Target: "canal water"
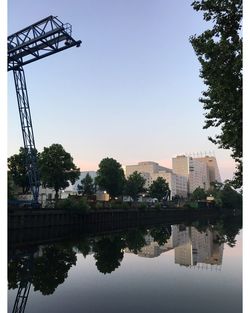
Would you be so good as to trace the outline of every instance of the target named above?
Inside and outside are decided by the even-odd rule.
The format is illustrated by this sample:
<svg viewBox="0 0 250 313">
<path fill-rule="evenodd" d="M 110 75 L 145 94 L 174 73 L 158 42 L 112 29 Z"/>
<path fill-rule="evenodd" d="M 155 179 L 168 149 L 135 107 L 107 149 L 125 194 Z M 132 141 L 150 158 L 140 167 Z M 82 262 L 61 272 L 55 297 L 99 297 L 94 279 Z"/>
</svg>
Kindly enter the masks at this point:
<svg viewBox="0 0 250 313">
<path fill-rule="evenodd" d="M 238 313 L 242 312 L 242 237 L 241 224 L 221 219 L 213 223 L 196 221 L 190 224 L 165 224 L 152 227 L 126 230 L 111 233 L 86 235 L 82 234 L 75 238 L 43 244 L 11 246 L 9 252 L 8 275 L 9 285 L 8 312 L 17 312 L 23 305 L 23 312 L 27 313 L 82 312 L 87 313 L 138 312 L 209 313 L 213 312 Z"/>
</svg>

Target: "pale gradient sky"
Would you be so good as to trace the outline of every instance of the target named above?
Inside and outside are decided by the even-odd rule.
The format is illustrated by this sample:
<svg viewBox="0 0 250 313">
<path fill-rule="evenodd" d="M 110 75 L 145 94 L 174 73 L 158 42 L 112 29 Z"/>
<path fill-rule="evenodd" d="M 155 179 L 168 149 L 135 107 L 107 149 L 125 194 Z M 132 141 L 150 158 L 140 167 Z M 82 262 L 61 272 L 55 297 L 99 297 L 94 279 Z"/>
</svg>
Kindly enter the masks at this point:
<svg viewBox="0 0 250 313">
<path fill-rule="evenodd" d="M 51 1 L 9 0 L 8 34 L 11 34 L 49 15 L 56 15 L 63 23 L 70 22 L 73 27 L 73 37 L 83 41 L 81 48 L 73 48 L 25 66 L 36 144 L 39 151 L 53 143 L 61 143 L 73 157 L 76 164 L 83 170 L 96 170 L 101 159 L 105 157 L 113 157 L 124 165 L 132 164 L 147 160 L 154 161 L 171 168 L 171 158 L 181 153 L 203 152 L 214 151 L 218 161 L 222 179 L 233 178 L 234 164 L 229 151 L 219 150 L 206 137 L 215 134 L 215 129 L 203 130 L 204 120 L 204 112 L 198 100 L 204 87 L 199 76 L 199 64 L 189 41 L 189 36 L 201 33 L 207 26 L 201 15 L 194 11 L 190 5 L 193 1 L 185 0 L 178 1 L 156 0 L 75 0 L 69 1 L 55 0 Z M 19 147 L 23 145 L 18 111 L 12 73 L 9 73 L 8 140 L 8 155 L 18 152 Z"/>
</svg>

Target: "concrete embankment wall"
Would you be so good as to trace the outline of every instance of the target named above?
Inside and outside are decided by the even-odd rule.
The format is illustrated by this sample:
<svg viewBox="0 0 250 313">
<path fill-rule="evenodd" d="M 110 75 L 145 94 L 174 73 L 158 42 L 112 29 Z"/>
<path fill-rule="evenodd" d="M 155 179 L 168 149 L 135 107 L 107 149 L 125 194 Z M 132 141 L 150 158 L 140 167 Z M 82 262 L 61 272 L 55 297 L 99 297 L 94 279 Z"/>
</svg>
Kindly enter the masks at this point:
<svg viewBox="0 0 250 313">
<path fill-rule="evenodd" d="M 16 210 L 9 213 L 8 223 L 9 227 L 8 238 L 9 248 L 19 247 L 40 244 L 47 244 L 72 238 L 78 238 L 82 235 L 104 235 L 108 233 L 116 233 L 139 227 L 152 227 L 158 225 L 171 225 L 180 223 L 193 221 L 199 219 L 212 219 L 218 214 L 213 210 L 182 210 L 182 209 L 158 211 L 141 211 L 131 210 L 127 211 L 119 210 L 111 211 L 111 210 L 92 212 L 85 215 L 70 214 L 64 211 L 51 209 L 45 210 L 34 210 L 26 209 L 24 210 Z"/>
<path fill-rule="evenodd" d="M 167 219 L 176 219 L 176 221 L 190 216 L 197 217 L 214 214 L 216 212 L 212 209 L 183 209 L 179 208 L 177 209 L 161 210 L 157 211 L 153 210 L 142 211 L 138 210 L 107 210 L 90 212 L 84 215 L 78 214 L 73 214 L 66 211 L 53 209 L 20 209 L 11 211 L 8 216 L 8 224 L 9 230 L 14 230 L 28 228 L 34 228 L 59 226 L 74 225 L 89 227 L 95 225 L 106 225 L 106 227 L 118 227 L 126 225 L 137 225 L 144 224 L 148 221 L 163 221 Z"/>
</svg>

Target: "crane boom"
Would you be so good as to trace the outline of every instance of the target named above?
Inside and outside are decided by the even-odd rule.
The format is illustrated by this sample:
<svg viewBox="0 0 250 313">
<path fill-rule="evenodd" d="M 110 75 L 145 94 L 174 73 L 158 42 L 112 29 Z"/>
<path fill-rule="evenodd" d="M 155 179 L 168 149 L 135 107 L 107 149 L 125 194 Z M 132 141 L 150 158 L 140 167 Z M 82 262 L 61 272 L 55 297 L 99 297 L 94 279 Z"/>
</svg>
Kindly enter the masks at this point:
<svg viewBox="0 0 250 313">
<path fill-rule="evenodd" d="M 74 40 L 71 35 L 72 31 L 72 26 L 68 23 L 64 24 L 56 17 L 50 16 L 25 28 L 9 36 L 8 37 L 8 71 L 13 70 L 40 59 L 59 52 L 74 46 L 80 47 L 81 41 Z"/>
</svg>

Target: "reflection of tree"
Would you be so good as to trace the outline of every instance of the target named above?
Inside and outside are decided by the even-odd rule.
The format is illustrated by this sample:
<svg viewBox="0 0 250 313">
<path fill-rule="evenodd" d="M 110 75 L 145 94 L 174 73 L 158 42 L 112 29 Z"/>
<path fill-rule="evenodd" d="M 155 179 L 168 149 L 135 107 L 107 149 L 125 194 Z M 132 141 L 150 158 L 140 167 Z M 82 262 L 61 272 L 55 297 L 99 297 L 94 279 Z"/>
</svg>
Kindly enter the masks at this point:
<svg viewBox="0 0 250 313">
<path fill-rule="evenodd" d="M 162 226 L 160 227 L 156 227 L 151 229 L 150 231 L 150 235 L 153 237 L 154 241 L 158 243 L 160 247 L 161 246 L 164 245 L 170 237 L 171 235 L 171 226 L 164 227 Z"/>
<path fill-rule="evenodd" d="M 130 231 L 126 234 L 125 235 L 125 239 L 126 245 L 130 251 L 131 251 L 136 254 L 141 251 L 141 248 L 146 245 L 146 242 L 144 237 L 146 233 L 144 230 L 135 229 Z"/>
<path fill-rule="evenodd" d="M 198 220 L 194 222 L 190 225 L 196 228 L 200 233 L 205 233 L 210 226 L 209 221 L 207 220 Z"/>
<path fill-rule="evenodd" d="M 102 273 L 107 274 L 105 273 L 110 273 L 120 266 L 120 264 L 123 258 L 124 252 L 122 251 L 124 247 L 124 243 L 122 239 L 120 237 L 116 236 L 112 238 L 103 238 L 98 241 L 94 243 L 93 248 L 94 253 L 94 257 L 96 260 L 96 265 L 99 271 Z"/>
<path fill-rule="evenodd" d="M 214 228 L 218 233 L 216 240 L 216 242 L 220 244 L 225 243 L 227 243 L 230 247 L 234 247 L 236 243 L 236 239 L 235 238 L 236 236 L 239 232 L 242 227 L 242 220 L 241 216 L 239 217 L 231 217 L 229 216 L 222 219 L 218 220 L 214 226 Z"/>
<path fill-rule="evenodd" d="M 53 294 L 58 285 L 63 283 L 65 279 L 71 266 L 76 264 L 76 254 L 70 249 L 66 249 L 56 246 L 50 246 L 43 249 L 43 255 L 35 259 L 34 263 L 33 280 L 34 290 L 40 290 L 44 296 L 45 295 Z"/>
<path fill-rule="evenodd" d="M 89 254 L 90 250 L 90 242 L 88 238 L 82 238 L 79 242 L 75 243 L 75 245 L 79 251 L 84 257 L 85 259 L 88 254 Z"/>
<path fill-rule="evenodd" d="M 27 258 L 21 257 L 23 258 L 18 258 L 9 260 L 8 265 L 8 288 L 10 289 L 14 289 L 18 288 L 18 283 L 21 282 L 26 281 L 30 281 L 31 279 L 30 266 L 28 258 Z"/>
</svg>

